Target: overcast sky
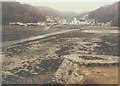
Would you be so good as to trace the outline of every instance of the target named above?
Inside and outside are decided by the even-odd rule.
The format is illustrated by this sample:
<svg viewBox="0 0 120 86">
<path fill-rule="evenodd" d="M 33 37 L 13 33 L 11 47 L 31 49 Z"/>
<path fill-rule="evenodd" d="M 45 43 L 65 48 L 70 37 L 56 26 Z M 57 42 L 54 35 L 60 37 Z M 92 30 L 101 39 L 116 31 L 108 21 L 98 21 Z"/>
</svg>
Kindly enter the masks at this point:
<svg viewBox="0 0 120 86">
<path fill-rule="evenodd" d="M 120 0 L 15 0 L 18 1 L 22 3 L 30 4 L 34 6 L 45 6 L 53 8 L 60 11 L 71 11 L 78 12 L 91 11 L 96 9 L 102 6 L 112 4 Z"/>
</svg>

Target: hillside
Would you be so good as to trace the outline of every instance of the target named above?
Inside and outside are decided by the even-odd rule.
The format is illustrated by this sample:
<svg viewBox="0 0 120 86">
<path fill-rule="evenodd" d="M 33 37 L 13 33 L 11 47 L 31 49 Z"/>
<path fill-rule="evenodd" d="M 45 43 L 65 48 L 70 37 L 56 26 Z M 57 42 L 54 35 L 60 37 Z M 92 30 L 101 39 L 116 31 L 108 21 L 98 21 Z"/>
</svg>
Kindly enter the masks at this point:
<svg viewBox="0 0 120 86">
<path fill-rule="evenodd" d="M 79 15 L 80 14 L 75 12 L 69 11 L 63 11 L 62 14 L 63 12 L 64 16 L 70 18 L 68 17 L 72 18 L 75 17 Z"/>
<path fill-rule="evenodd" d="M 25 4 L 21 4 L 18 2 L 2 2 L 2 14 L 3 22 L 2 20 L 3 24 L 8 24 L 10 22 L 19 22 L 17 21 L 22 22 L 34 22 L 43 21 L 47 18 L 42 14 L 43 13 L 39 11 L 38 13 L 37 9 L 30 5 Z"/>
<path fill-rule="evenodd" d="M 63 17 L 63 13 L 52 8 L 49 7 L 39 6 L 34 7 L 38 9 L 37 10 L 43 13 L 43 15 L 51 17 Z"/>
<path fill-rule="evenodd" d="M 117 21 L 118 17 L 118 3 L 114 3 L 114 4 L 101 7 L 93 11 L 89 14 L 89 18 L 92 18 L 98 21 L 99 22 L 107 22 L 112 21 L 112 25 L 114 26 L 118 25 Z"/>
<path fill-rule="evenodd" d="M 82 12 L 76 17 L 79 18 L 87 18 L 89 13 L 87 10 L 86 12 Z"/>
</svg>

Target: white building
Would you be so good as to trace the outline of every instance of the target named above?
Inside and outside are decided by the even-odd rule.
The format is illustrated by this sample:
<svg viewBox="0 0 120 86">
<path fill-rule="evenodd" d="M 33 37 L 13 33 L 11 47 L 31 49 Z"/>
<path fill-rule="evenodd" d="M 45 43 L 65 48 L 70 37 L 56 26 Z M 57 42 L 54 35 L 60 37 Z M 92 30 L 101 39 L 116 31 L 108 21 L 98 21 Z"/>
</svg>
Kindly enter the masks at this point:
<svg viewBox="0 0 120 86">
<path fill-rule="evenodd" d="M 80 21 L 80 25 L 89 25 L 89 23 L 87 19 L 81 18 L 83 19 L 78 20 Z"/>
<path fill-rule="evenodd" d="M 46 23 L 47 26 L 56 25 L 57 24 L 56 21 L 49 18 L 47 18 Z"/>
<path fill-rule="evenodd" d="M 17 23 L 13 22 L 10 22 L 9 25 L 15 25 Z"/>
<path fill-rule="evenodd" d="M 69 23 L 67 21 L 64 17 L 61 22 L 61 24 L 65 25 Z"/>
<path fill-rule="evenodd" d="M 111 26 L 111 23 L 112 21 L 108 22 L 106 22 L 105 25 L 107 26 Z"/>
<path fill-rule="evenodd" d="M 96 23 L 95 19 L 88 19 L 89 24 L 91 25 L 95 25 Z"/>
<path fill-rule="evenodd" d="M 48 17 L 46 21 L 49 22 L 53 22 L 55 21 L 49 18 Z"/>
<path fill-rule="evenodd" d="M 46 26 L 46 22 L 37 22 L 37 25 L 40 26 Z"/>
<path fill-rule="evenodd" d="M 75 18 L 74 17 L 72 22 L 70 22 L 70 24 L 75 25 L 80 25 L 80 21 Z"/>
</svg>

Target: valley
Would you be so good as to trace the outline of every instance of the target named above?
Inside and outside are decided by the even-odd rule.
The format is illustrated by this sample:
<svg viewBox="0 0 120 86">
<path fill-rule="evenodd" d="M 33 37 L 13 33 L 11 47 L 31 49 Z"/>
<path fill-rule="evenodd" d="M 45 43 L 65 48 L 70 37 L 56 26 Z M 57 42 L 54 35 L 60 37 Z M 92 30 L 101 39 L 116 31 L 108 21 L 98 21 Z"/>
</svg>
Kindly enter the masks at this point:
<svg viewBox="0 0 120 86">
<path fill-rule="evenodd" d="M 53 35 L 37 40 L 30 41 L 12 45 L 3 48 L 3 83 L 6 84 L 87 84 L 117 84 L 118 82 L 118 42 L 119 44 L 118 37 L 118 32 L 117 28 L 113 27 L 99 26 L 85 26 L 80 28 L 76 31 L 72 31 L 64 33 Z"/>
</svg>

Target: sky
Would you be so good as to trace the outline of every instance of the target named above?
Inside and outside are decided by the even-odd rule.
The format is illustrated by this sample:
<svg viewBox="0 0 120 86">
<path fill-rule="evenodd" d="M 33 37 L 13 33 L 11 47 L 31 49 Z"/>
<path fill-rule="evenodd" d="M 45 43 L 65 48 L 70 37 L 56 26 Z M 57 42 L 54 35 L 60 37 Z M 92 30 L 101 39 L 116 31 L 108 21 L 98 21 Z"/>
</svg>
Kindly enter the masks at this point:
<svg viewBox="0 0 120 86">
<path fill-rule="evenodd" d="M 24 4 L 29 4 L 35 6 L 45 6 L 50 7 L 57 10 L 62 11 L 72 11 L 80 13 L 81 12 L 91 11 L 96 9 L 100 7 L 105 5 L 109 5 L 114 3 L 120 0 L 15 0 L 17 1 Z"/>
</svg>

